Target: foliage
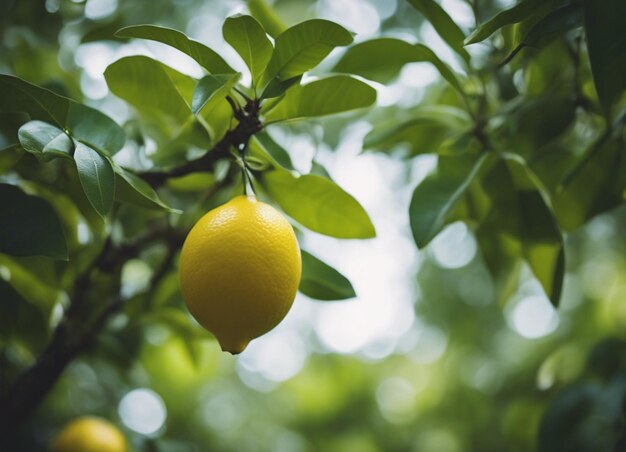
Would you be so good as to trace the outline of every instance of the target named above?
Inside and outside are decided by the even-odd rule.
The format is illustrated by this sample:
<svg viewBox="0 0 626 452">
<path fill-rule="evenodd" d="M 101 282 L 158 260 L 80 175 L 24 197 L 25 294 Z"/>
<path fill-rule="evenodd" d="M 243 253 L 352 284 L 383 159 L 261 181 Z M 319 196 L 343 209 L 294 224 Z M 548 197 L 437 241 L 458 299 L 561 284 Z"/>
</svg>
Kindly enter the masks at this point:
<svg viewBox="0 0 626 452">
<path fill-rule="evenodd" d="M 200 1 L 188 0 L 184 9 L 169 2 L 138 1 L 119 7 L 102 18 L 88 11 L 96 1 L 7 2 L 0 24 L 0 209 L 0 413 L 6 440 L 28 449 L 43 448 L 54 429 L 73 413 L 66 392 L 83 396 L 97 386 L 114 401 L 135 385 L 148 385 L 163 396 L 169 415 L 167 431 L 157 439 L 128 432 L 137 448 L 172 451 L 192 445 L 224 450 L 319 450 L 466 450 L 468 444 L 479 450 L 528 449 L 550 450 L 565 443 L 570 450 L 606 450 L 621 440 L 622 367 L 604 368 L 623 355 L 622 339 L 603 340 L 615 330 L 600 313 L 623 293 L 624 262 L 618 251 L 625 245 L 619 233 L 607 234 L 594 255 L 593 230 L 608 221 L 617 232 L 624 224 L 622 205 L 626 196 L 626 32 L 622 24 L 626 6 L 621 0 L 522 0 L 506 8 L 491 0 L 457 2 L 471 12 L 477 26 L 462 25 L 444 2 L 420 0 L 399 1 L 395 13 L 380 22 L 381 32 L 361 37 L 340 21 L 302 16 L 310 0 L 249 1 L 243 14 L 206 13 Z M 412 192 L 404 210 L 415 244 L 425 258 L 417 277 L 423 297 L 438 303 L 415 304 L 432 337 L 448 334 L 446 355 L 428 364 L 416 364 L 399 352 L 377 363 L 313 353 L 304 371 L 277 389 L 284 398 L 274 405 L 233 378 L 233 364 L 216 355 L 213 340 L 188 317 L 181 302 L 176 274 L 178 254 L 187 231 L 203 213 L 250 188 L 288 215 L 304 240 L 301 294 L 317 301 L 347 300 L 359 295 L 347 277 L 320 258 L 307 239 L 315 233 L 338 239 L 374 239 L 379 224 L 315 157 L 288 146 L 289 137 L 304 133 L 330 150 L 346 140 L 347 131 L 365 121 L 369 127 L 362 141 L 362 152 L 404 163 Z M 535 347 L 523 346 L 502 320 L 534 283 L 534 295 L 548 298 L 571 323 Z M 186 426 L 187 415 L 204 404 L 218 411 L 228 406 L 272 412 L 263 422 L 235 440 L 226 426 L 204 434 L 202 415 Z M 463 269 L 441 271 L 432 263 L 435 246 L 458 221 L 466 224 L 481 256 Z M 597 304 L 566 305 L 576 288 L 567 281 L 589 278 L 584 258 L 605 263 L 612 285 L 583 294 Z M 77 56 L 92 44 L 116 54 L 97 75 L 108 95 L 91 96 L 88 88 L 92 77 Z M 186 34 L 199 11 L 199 20 L 220 18 L 222 38 L 218 44 Z M 438 78 L 418 91 L 405 83 L 425 62 Z M 113 415 L 116 406 L 101 402 L 81 405 L 81 414 Z M 187 72 L 148 48 L 187 58 Z M 433 171 L 416 178 L 410 168 L 431 160 Z M 427 26 L 443 41 L 439 46 L 421 38 Z M 403 395 L 417 393 L 421 399 L 402 412 Z M 392 106 L 383 97 L 402 90 L 402 99 Z M 98 383 L 89 388 L 74 385 L 86 375 Z M 300 432 L 294 447 L 289 446 L 291 431 Z M 420 380 L 420 372 L 428 367 L 431 379 Z M 272 441 L 283 434 L 287 447 Z M 584 354 L 597 341 L 586 365 Z"/>
</svg>

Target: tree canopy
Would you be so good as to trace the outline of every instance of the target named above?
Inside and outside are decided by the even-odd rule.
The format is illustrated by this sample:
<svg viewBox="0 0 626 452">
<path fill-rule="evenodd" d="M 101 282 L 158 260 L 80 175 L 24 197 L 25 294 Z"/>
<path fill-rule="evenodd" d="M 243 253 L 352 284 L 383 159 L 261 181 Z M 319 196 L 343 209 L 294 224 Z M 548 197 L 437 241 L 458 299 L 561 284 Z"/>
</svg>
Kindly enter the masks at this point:
<svg viewBox="0 0 626 452">
<path fill-rule="evenodd" d="M 626 227 L 626 3 L 622 0 L 497 1 L 493 0 L 328 1 L 324 0 L 175 1 L 50 0 L 4 2 L 0 8 L 0 438 L 13 450 L 46 450 L 63 423 L 78 416 L 98 415 L 120 426 L 134 450 L 454 451 L 481 450 L 600 451 L 624 448 L 625 357 Z M 294 310 L 283 323 L 238 358 L 221 355 L 213 337 L 192 319 L 182 301 L 177 273 L 180 250 L 188 231 L 203 214 L 242 193 L 251 193 L 282 210 L 295 228 L 302 250 L 302 276 Z"/>
</svg>

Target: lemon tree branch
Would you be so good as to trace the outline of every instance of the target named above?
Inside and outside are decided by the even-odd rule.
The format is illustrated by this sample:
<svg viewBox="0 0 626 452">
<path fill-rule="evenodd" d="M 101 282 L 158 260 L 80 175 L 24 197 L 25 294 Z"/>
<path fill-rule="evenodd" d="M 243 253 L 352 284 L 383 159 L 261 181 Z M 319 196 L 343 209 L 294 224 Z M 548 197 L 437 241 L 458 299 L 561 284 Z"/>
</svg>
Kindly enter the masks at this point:
<svg viewBox="0 0 626 452">
<path fill-rule="evenodd" d="M 195 172 L 210 171 L 218 160 L 230 157 L 229 151 L 231 148 L 238 149 L 242 146 L 245 146 L 254 134 L 262 130 L 263 125 L 259 118 L 260 104 L 258 100 L 248 100 L 242 110 L 236 106 L 230 97 L 226 97 L 233 109 L 235 118 L 238 122 L 234 128 L 228 131 L 224 137 L 211 148 L 208 152 L 198 159 L 192 160 L 180 166 L 164 171 L 149 171 L 138 173 L 142 178 L 152 186 L 156 188 L 162 185 L 170 178 L 183 176 Z"/>
<path fill-rule="evenodd" d="M 123 265 L 129 260 L 136 257 L 146 245 L 159 241 L 166 241 L 170 249 L 180 248 L 184 237 L 184 233 L 157 225 L 132 243 L 115 245 L 110 238 L 106 240 L 98 256 L 74 282 L 72 302 L 54 331 L 51 340 L 32 366 L 23 372 L 0 399 L 0 444 L 10 445 L 11 437 L 16 434 L 21 423 L 34 411 L 54 385 L 69 363 L 94 345 L 98 336 L 110 318 L 124 306 L 124 300 L 120 294 L 120 276 Z M 103 307 L 100 311 L 94 312 L 97 305 L 89 302 L 92 279 L 97 272 L 113 275 L 113 281 Z M 156 286 L 165 275 L 165 271 L 158 271 L 152 279 L 151 286 Z"/>
</svg>

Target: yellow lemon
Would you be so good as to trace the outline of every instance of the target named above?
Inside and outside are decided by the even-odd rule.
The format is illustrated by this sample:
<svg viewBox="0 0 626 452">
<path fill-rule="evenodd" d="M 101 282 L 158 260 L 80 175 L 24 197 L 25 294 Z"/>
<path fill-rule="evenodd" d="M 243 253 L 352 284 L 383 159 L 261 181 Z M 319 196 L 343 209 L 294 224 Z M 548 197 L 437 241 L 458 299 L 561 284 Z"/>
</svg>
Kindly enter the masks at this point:
<svg viewBox="0 0 626 452">
<path fill-rule="evenodd" d="M 204 215 L 192 228 L 183 246 L 180 258 L 180 286 L 187 307 L 198 322 L 215 335 L 224 351 L 236 354 L 244 350 L 249 341 L 273 329 L 285 316 L 291 307 L 297 291 L 301 275 L 301 255 L 293 229 L 286 219 L 271 206 L 252 197 L 240 196 Z"/>
<path fill-rule="evenodd" d="M 81 417 L 67 424 L 63 429 L 55 441 L 53 447 L 53 452 L 127 452 L 127 443 L 122 433 L 114 425 L 107 421 L 96 417 Z"/>
</svg>

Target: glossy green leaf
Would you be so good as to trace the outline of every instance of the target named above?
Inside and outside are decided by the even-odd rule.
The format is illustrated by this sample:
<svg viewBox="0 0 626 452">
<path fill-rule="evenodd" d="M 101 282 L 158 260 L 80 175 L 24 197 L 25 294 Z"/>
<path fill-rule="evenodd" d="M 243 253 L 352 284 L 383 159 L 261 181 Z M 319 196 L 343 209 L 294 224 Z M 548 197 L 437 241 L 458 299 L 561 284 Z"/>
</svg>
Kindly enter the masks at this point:
<svg viewBox="0 0 626 452">
<path fill-rule="evenodd" d="M 300 75 L 287 80 L 282 81 L 276 77 L 271 80 L 264 88 L 260 98 L 265 99 L 269 99 L 276 98 L 284 94 L 288 89 L 294 85 L 298 84 L 303 77 Z"/>
<path fill-rule="evenodd" d="M 335 47 L 349 45 L 353 39 L 352 34 L 341 26 L 331 21 L 320 19 L 313 19 L 298 24 L 286 30 L 276 38 L 275 48 L 263 78 L 265 85 L 275 78 L 284 81 L 303 74 L 318 65 Z"/>
<path fill-rule="evenodd" d="M 371 106 L 376 100 L 376 90 L 364 82 L 346 75 L 336 75 L 291 88 L 277 106 L 264 115 L 267 122 L 273 122 L 323 116 Z"/>
<path fill-rule="evenodd" d="M 139 55 L 121 58 L 107 67 L 104 74 L 109 87 L 114 94 L 130 103 L 141 111 L 162 119 L 175 130 L 191 118 L 191 98 L 196 83 L 193 79 L 157 61 L 145 56 Z"/>
<path fill-rule="evenodd" d="M 189 38 L 182 32 L 169 28 L 153 25 L 138 25 L 123 28 L 116 32 L 116 36 L 126 38 L 138 38 L 161 42 L 177 49 L 191 57 L 201 66 L 211 73 L 217 74 L 231 73 L 235 72 L 224 60 L 221 56 L 211 49 L 203 44 Z"/>
<path fill-rule="evenodd" d="M 501 64 L 506 64 L 525 47 L 536 47 L 544 40 L 549 39 L 562 33 L 582 25 L 583 17 L 582 8 L 577 4 L 569 4 L 553 11 L 533 25 L 525 35 L 520 43 L 505 59 Z"/>
<path fill-rule="evenodd" d="M 287 26 L 267 2 L 266 0 L 248 0 L 247 5 L 251 13 L 262 25 L 267 32 L 274 38 L 278 36 L 287 29 Z"/>
<path fill-rule="evenodd" d="M 508 240 L 513 240 L 509 246 L 513 249 L 518 246 L 521 253 L 553 304 L 558 305 L 560 298 L 564 272 L 564 249 L 563 238 L 556 219 L 548 202 L 543 188 L 538 180 L 519 157 L 510 155 L 503 155 L 484 178 L 483 185 L 492 202 L 492 209 L 485 221 L 486 226 Z"/>
<path fill-rule="evenodd" d="M 335 269 L 302 249 L 302 275 L 299 288 L 300 292 L 309 297 L 314 299 L 327 301 L 348 299 L 357 296 L 349 280 Z"/>
<path fill-rule="evenodd" d="M 101 216 L 105 216 L 111 209 L 113 204 L 115 189 L 115 175 L 111 164 L 108 159 L 101 155 L 96 151 L 83 143 L 77 142 L 74 157 L 76 164 L 80 181 L 84 191 L 89 201 L 94 208 Z"/>
<path fill-rule="evenodd" d="M 196 116 L 201 112 L 209 114 L 222 102 L 240 78 L 241 74 L 237 73 L 232 75 L 207 75 L 199 81 L 193 93 L 192 104 L 192 111 Z"/>
<path fill-rule="evenodd" d="M 264 154 L 274 166 L 278 166 L 290 170 L 294 169 L 289 153 L 281 146 L 265 131 L 262 131 L 255 134 L 251 141 L 250 145 L 258 148 L 258 151 Z"/>
<path fill-rule="evenodd" d="M 579 5 L 575 4 L 570 4 L 555 10 L 534 25 L 525 36 L 523 40 L 524 44 L 529 46 L 536 45 L 541 39 L 561 33 L 579 26 L 582 24 L 583 16 L 583 12 Z"/>
<path fill-rule="evenodd" d="M 47 122 L 67 131 L 75 139 L 84 142 L 108 154 L 113 154 L 121 149 L 125 141 L 125 135 L 122 129 L 111 119 L 99 111 L 81 104 L 48 90 L 29 83 L 19 78 L 10 75 L 0 74 L 0 112 L 25 112 L 33 119 Z"/>
<path fill-rule="evenodd" d="M 6 184 L 0 184 L 0 252 L 16 256 L 26 256 L 39 255 L 57 259 L 68 259 L 68 250 L 66 240 L 61 223 L 55 211 L 47 202 L 40 198 L 26 194 L 17 187 Z"/>
<path fill-rule="evenodd" d="M 115 199 L 119 201 L 124 202 L 141 207 L 156 209 L 164 209 L 171 212 L 180 212 L 179 210 L 173 209 L 165 204 L 158 196 L 152 187 L 145 181 L 133 173 L 113 163 L 113 169 L 115 173 Z"/>
<path fill-rule="evenodd" d="M 326 235 L 338 238 L 370 238 L 376 235 L 375 229 L 368 215 L 361 205 L 350 195 L 333 182 L 323 177 L 315 175 L 295 176 L 286 170 L 275 170 L 263 175 L 261 180 L 266 190 L 288 215 L 310 230 Z"/>
<path fill-rule="evenodd" d="M 400 39 L 383 37 L 358 43 L 348 48 L 334 67 L 333 72 L 354 74 L 382 83 L 388 83 L 396 78 L 405 64 L 418 61 L 421 57 L 414 45 Z"/>
<path fill-rule="evenodd" d="M 423 180 L 414 190 L 409 210 L 411 228 L 415 242 L 419 248 L 425 247 L 443 228 L 451 220 L 455 209 L 468 188 L 479 172 L 486 161 L 486 156 L 440 156 L 437 169 Z"/>
<path fill-rule="evenodd" d="M 18 132 L 18 137 L 23 148 L 27 151 L 40 156 L 45 159 L 50 159 L 56 157 L 72 158 L 73 146 L 72 140 L 60 129 L 42 121 L 34 120 L 23 125 Z"/>
<path fill-rule="evenodd" d="M 273 47 L 262 26 L 253 17 L 246 15 L 240 15 L 227 18 L 223 26 L 223 35 L 225 40 L 234 48 L 244 61 L 250 70 L 254 84 L 256 86 L 272 55 Z"/>
<path fill-rule="evenodd" d="M 537 6 L 544 2 L 541 0 L 523 0 L 510 8 L 499 12 L 481 25 L 469 35 L 465 41 L 465 46 L 483 41 L 488 38 L 494 33 L 503 27 L 521 22 L 537 14 L 538 10 Z"/>
<path fill-rule="evenodd" d="M 619 0 L 583 0 L 584 12 L 584 22 L 590 61 L 597 92 L 606 114 L 611 115 L 613 106 L 621 97 L 626 89 L 626 53 L 624 49 L 626 45 L 626 29 L 624 22 L 626 15 L 626 2 Z"/>
<path fill-rule="evenodd" d="M 465 36 L 463 32 L 440 5 L 434 0 L 409 0 L 409 3 L 416 9 L 422 13 L 435 29 L 445 42 L 468 63 L 471 57 L 463 47 Z"/>
</svg>

